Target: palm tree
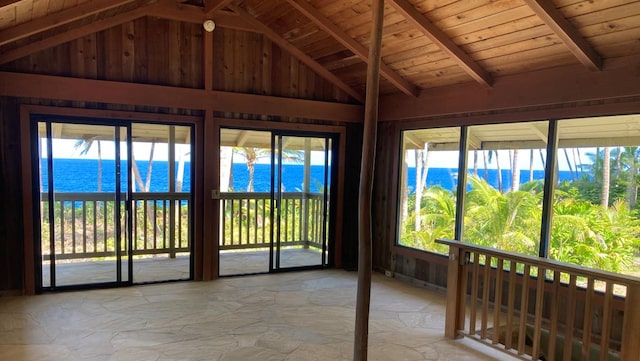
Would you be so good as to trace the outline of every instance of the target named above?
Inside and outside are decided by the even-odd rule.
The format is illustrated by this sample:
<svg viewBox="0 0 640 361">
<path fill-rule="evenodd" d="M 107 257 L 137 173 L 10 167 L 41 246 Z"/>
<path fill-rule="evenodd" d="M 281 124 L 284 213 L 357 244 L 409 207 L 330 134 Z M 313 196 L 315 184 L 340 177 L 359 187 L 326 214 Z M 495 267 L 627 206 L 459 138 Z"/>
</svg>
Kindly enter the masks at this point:
<svg viewBox="0 0 640 361">
<path fill-rule="evenodd" d="M 511 183 L 512 187 L 511 188 L 514 192 L 518 190 L 519 188 L 519 173 L 520 173 L 518 161 L 518 152 L 517 148 L 512 150 L 513 157 L 512 155 L 511 177 L 512 175 Z"/>
<path fill-rule="evenodd" d="M 428 160 L 429 156 L 428 145 L 426 142 L 423 149 L 425 150 L 415 149 L 416 177 L 415 200 L 414 208 L 415 216 L 415 223 L 414 227 L 415 231 L 420 230 L 420 217 L 419 217 L 421 210 L 422 195 L 425 185 L 428 174 Z"/>
<path fill-rule="evenodd" d="M 610 147 L 605 147 L 604 149 L 602 179 L 602 190 L 601 203 L 604 208 L 607 208 L 609 204 L 610 175 Z"/>
<path fill-rule="evenodd" d="M 74 145 L 74 149 L 80 150 L 80 155 L 86 155 L 89 151 L 95 142 L 97 145 L 98 160 L 97 181 L 97 191 L 100 192 L 102 191 L 102 162 L 101 145 L 100 141 L 97 136 L 92 136 L 77 140 Z"/>
</svg>

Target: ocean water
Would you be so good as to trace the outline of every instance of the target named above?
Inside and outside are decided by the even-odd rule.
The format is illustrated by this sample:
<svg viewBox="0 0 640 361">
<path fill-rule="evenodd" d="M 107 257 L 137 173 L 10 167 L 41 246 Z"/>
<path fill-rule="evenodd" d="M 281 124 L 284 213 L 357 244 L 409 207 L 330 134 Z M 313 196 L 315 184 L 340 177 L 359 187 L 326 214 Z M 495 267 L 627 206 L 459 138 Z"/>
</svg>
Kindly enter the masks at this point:
<svg viewBox="0 0 640 361">
<path fill-rule="evenodd" d="M 98 161 L 90 159 L 55 159 L 53 163 L 54 171 L 54 186 L 56 191 L 63 192 L 96 192 L 98 188 L 97 174 L 98 170 Z M 457 183 L 457 169 L 445 168 L 430 168 L 426 182 L 428 186 L 439 184 L 445 189 L 452 190 Z M 152 161 L 150 192 L 168 192 L 168 161 Z M 297 191 L 301 189 L 303 181 L 303 165 L 297 164 L 284 164 L 282 176 L 284 191 Z M 269 164 L 255 164 L 254 188 L 256 192 L 270 192 L 270 172 L 271 168 Z M 230 188 L 235 191 L 246 191 L 249 179 L 248 170 L 244 163 L 234 163 L 232 167 L 232 175 L 233 183 Z M 115 192 L 115 160 L 102 160 L 102 192 Z M 318 192 L 322 186 L 324 175 L 323 166 L 317 165 L 311 165 L 311 188 L 312 192 Z M 182 191 L 189 192 L 191 184 L 191 163 L 185 162 L 184 177 Z M 508 190 L 511 186 L 510 170 L 501 170 L 503 181 L 503 190 Z M 148 166 L 148 161 L 137 161 L 142 180 L 146 181 Z M 408 168 L 409 188 L 412 192 L 415 188 L 415 168 Z M 489 183 L 497 188 L 497 170 L 489 169 L 487 173 Z M 42 191 L 48 190 L 48 180 L 46 164 L 42 166 Z M 520 183 L 526 183 L 529 178 L 529 170 L 520 170 Z M 534 170 L 534 180 L 544 179 L 544 170 Z M 566 171 L 560 171 L 560 180 L 570 180 L 570 173 Z M 121 189 L 126 192 L 127 186 L 126 181 L 122 178 Z M 478 175 L 484 177 L 484 170 L 479 170 Z M 127 165 L 123 161 L 123 172 Z M 174 172 L 177 172 L 177 163 Z"/>
<path fill-rule="evenodd" d="M 54 178 L 53 182 L 55 190 L 59 192 L 98 192 L 98 160 L 88 159 L 54 159 L 53 165 L 54 173 Z M 170 189 L 168 183 L 169 175 L 168 162 L 164 161 L 152 161 L 150 192 L 166 192 Z M 283 165 L 282 179 L 284 191 L 297 191 L 302 188 L 303 178 L 303 165 L 294 164 Z M 271 180 L 270 173 L 272 167 L 268 164 L 255 164 L 254 191 L 259 192 L 269 192 Z M 233 183 L 230 187 L 235 191 L 246 191 L 249 180 L 249 171 L 244 163 L 233 163 L 232 172 Z M 102 160 L 102 192 L 114 192 L 116 181 L 114 160 Z M 324 166 L 312 165 L 310 185 L 313 192 L 318 192 L 324 182 Z M 182 192 L 189 192 L 191 184 L 191 162 L 185 162 Z M 142 180 L 146 182 L 148 167 L 148 161 L 137 160 L 137 164 Z M 43 164 L 41 182 L 43 191 L 48 191 L 48 177 L 46 164 Z M 121 181 L 121 190 L 126 192 L 127 186 L 124 172 Z M 126 171 L 126 162 L 122 162 L 122 172 Z M 177 175 L 177 162 L 174 171 Z"/>
</svg>

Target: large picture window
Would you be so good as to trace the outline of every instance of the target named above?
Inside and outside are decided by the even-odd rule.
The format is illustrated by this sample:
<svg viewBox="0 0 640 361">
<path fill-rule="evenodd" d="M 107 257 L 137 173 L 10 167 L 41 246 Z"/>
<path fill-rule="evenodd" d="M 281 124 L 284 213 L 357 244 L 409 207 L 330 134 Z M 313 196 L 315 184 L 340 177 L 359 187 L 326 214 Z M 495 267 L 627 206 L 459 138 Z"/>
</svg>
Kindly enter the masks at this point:
<svg viewBox="0 0 640 361">
<path fill-rule="evenodd" d="M 638 173 L 640 158 L 640 116 L 620 116 L 583 119 L 562 120 L 557 123 L 559 136 L 557 158 L 559 176 L 557 180 L 553 208 L 552 232 L 549 247 L 549 257 L 557 260 L 615 272 L 640 275 L 640 260 L 638 250 L 640 246 L 640 221 L 637 202 L 638 190 Z"/>
<path fill-rule="evenodd" d="M 447 247 L 433 242 L 438 238 L 453 238 L 456 213 L 456 195 L 458 168 L 460 129 L 456 127 L 405 131 L 402 135 L 402 169 L 400 187 L 399 245 L 441 253 L 447 252 Z"/>
<path fill-rule="evenodd" d="M 440 238 L 455 238 L 455 230 L 461 231 L 457 238 L 463 241 L 523 254 L 545 256 L 560 261 L 613 272 L 640 275 L 640 213 L 638 203 L 638 189 L 640 162 L 640 115 L 620 116 L 510 123 L 410 130 L 401 131 L 402 143 L 399 196 L 398 245 L 438 253 L 447 252 L 446 247 L 439 248 L 434 240 Z M 455 197 L 459 174 L 466 174 L 464 197 Z M 457 169 L 461 149 L 467 149 L 465 169 Z M 456 215 L 456 209 L 463 210 L 464 215 Z"/>
<path fill-rule="evenodd" d="M 468 128 L 467 180 L 463 240 L 469 242 L 500 249 L 532 255 L 538 255 L 542 208 L 542 197 L 544 185 L 548 121 L 474 126 Z"/>
</svg>

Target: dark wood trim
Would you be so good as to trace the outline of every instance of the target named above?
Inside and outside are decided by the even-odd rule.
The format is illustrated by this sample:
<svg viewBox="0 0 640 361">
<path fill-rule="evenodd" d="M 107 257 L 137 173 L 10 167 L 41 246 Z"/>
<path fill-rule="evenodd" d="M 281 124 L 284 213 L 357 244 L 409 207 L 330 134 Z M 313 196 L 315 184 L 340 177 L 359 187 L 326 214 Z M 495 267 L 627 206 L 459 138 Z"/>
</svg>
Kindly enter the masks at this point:
<svg viewBox="0 0 640 361">
<path fill-rule="evenodd" d="M 511 110 L 515 113 L 526 112 L 526 108 L 592 101 L 608 99 L 640 96 L 640 74 L 637 70 L 637 66 L 640 62 L 640 55 L 606 60 L 602 72 L 592 72 L 585 70 L 584 65 L 574 65 L 514 75 L 504 76 L 496 79 L 491 90 L 474 83 L 467 83 L 423 90 L 418 99 L 401 95 L 381 96 L 380 121 L 403 120 L 505 110 Z M 555 109 L 544 118 L 553 116 L 553 111 L 569 113 L 566 109 Z"/>
<path fill-rule="evenodd" d="M 214 189 L 219 189 L 219 131 L 213 116 L 213 110 L 207 110 L 205 113 L 204 124 L 203 155 L 204 163 L 203 182 L 204 192 L 202 200 L 204 209 L 203 221 L 202 225 L 203 231 L 203 280 L 210 280 L 218 278 L 218 269 L 219 223 L 220 211 L 219 203 L 212 199 L 211 194 Z"/>
<path fill-rule="evenodd" d="M 86 79 L 7 72 L 0 72 L 0 95 L 8 96 L 66 100 L 85 102 L 100 102 L 118 104 L 141 105 L 187 109 L 214 109 L 218 111 L 296 117 L 351 122 L 362 122 L 363 107 L 358 105 L 289 98 L 187 88 Z"/>
<path fill-rule="evenodd" d="M 35 277 L 35 242 L 34 221 L 32 173 L 32 159 L 31 140 L 30 117 L 30 112 L 28 108 L 21 106 L 20 109 L 21 152 L 22 178 L 22 208 L 23 226 L 24 268 L 23 272 L 24 276 L 23 287 L 25 294 L 32 295 L 36 293 Z"/>
</svg>

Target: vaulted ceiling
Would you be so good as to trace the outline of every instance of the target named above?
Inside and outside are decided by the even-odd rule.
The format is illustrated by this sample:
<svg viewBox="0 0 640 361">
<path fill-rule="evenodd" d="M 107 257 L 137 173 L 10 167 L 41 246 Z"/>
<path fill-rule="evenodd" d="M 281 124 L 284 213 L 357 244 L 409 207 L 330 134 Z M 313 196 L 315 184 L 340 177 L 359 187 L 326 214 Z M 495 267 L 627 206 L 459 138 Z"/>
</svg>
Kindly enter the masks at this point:
<svg viewBox="0 0 640 361">
<path fill-rule="evenodd" d="M 381 94 L 403 93 L 412 97 L 418 96 L 422 90 L 461 83 L 472 82 L 490 89 L 499 77 L 570 65 L 581 65 L 585 72 L 600 72 L 606 60 L 640 55 L 640 1 L 617 0 L 387 0 L 385 9 L 381 75 Z M 158 0 L 0 0 L 0 65 L 48 48 L 142 17 L 151 16 L 198 24 L 211 17 L 219 26 L 261 33 L 317 73 L 356 99 L 362 101 L 364 95 L 371 14 L 370 1 L 348 0 Z"/>
</svg>

